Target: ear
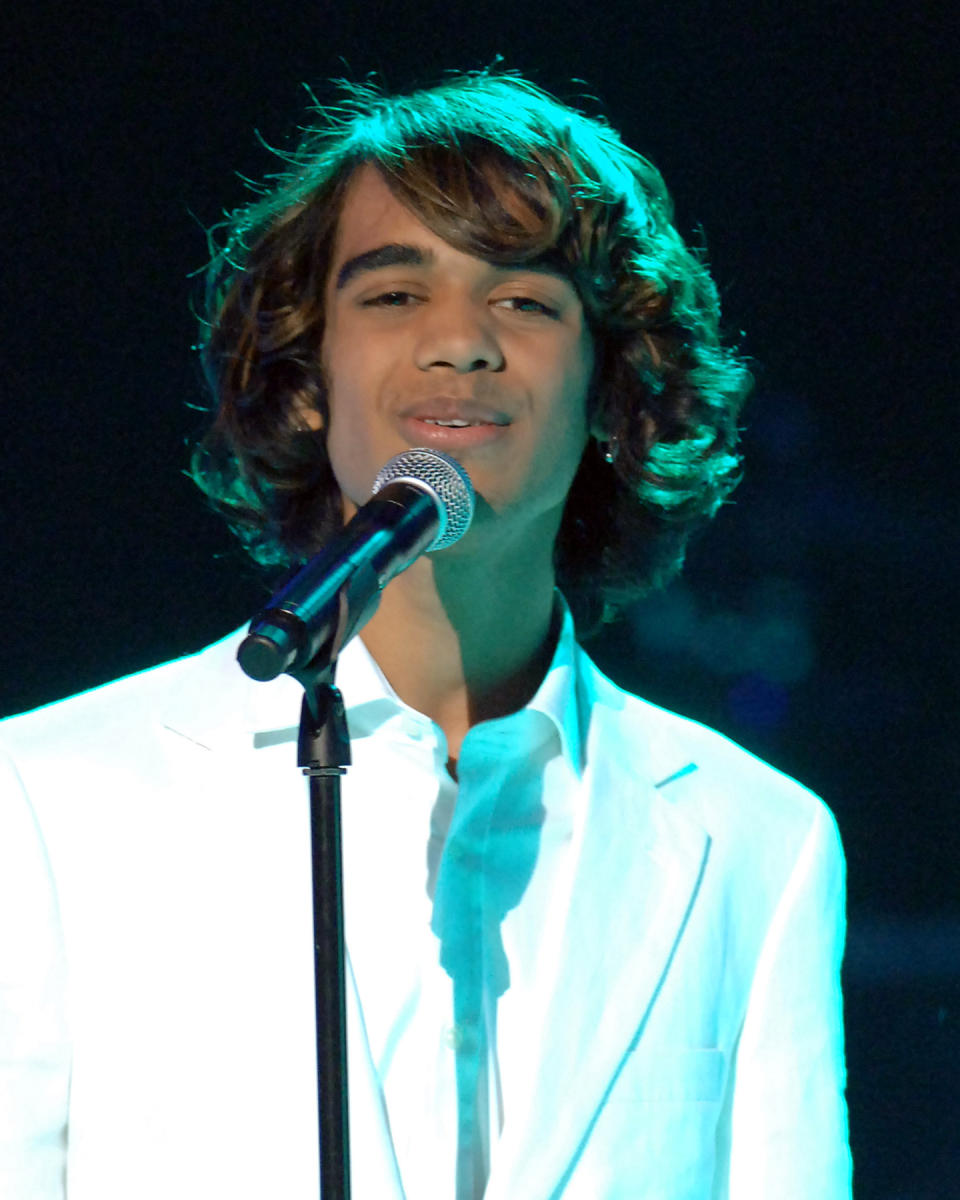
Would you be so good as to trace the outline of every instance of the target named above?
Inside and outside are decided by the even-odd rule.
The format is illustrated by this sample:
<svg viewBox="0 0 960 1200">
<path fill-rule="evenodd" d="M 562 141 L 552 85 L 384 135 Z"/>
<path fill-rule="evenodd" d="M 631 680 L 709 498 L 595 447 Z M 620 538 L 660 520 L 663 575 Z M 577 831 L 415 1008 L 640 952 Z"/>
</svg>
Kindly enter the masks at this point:
<svg viewBox="0 0 960 1200">
<path fill-rule="evenodd" d="M 293 418 L 295 426 L 299 431 L 320 432 L 323 428 L 323 421 L 321 415 L 317 409 L 303 401 L 299 400 L 293 406 Z"/>
<path fill-rule="evenodd" d="M 598 442 L 608 441 L 611 435 L 605 415 L 600 412 L 598 405 L 594 405 L 589 418 L 588 427 L 589 435 Z"/>
<path fill-rule="evenodd" d="M 598 442 L 603 442 L 609 439 L 610 435 L 609 422 L 605 400 L 600 388 L 601 367 L 599 354 L 595 354 L 592 376 L 589 388 L 587 403 L 588 433 Z"/>
</svg>

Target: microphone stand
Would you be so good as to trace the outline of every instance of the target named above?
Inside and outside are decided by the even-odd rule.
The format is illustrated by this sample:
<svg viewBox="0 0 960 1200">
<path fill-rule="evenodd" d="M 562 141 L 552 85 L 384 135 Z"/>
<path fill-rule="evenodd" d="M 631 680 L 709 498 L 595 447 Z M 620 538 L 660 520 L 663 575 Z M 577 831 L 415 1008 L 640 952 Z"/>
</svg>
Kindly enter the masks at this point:
<svg viewBox="0 0 960 1200">
<path fill-rule="evenodd" d="M 315 964 L 315 990 L 320 1178 L 322 1200 L 350 1200 L 349 1128 L 341 832 L 340 779 L 351 762 L 349 735 L 341 692 L 334 686 L 336 656 L 319 674 L 309 680 L 296 676 L 305 688 L 298 741 L 298 765 L 309 781 Z"/>
<path fill-rule="evenodd" d="M 438 452 L 414 448 L 392 458 L 374 480 L 374 495 L 331 542 L 297 571 L 254 620 L 236 656 L 241 667 L 252 679 L 267 681 L 286 671 L 304 687 L 298 747 L 298 765 L 309 780 L 314 928 L 320 1182 L 322 1200 L 350 1200 L 349 1131 L 340 794 L 340 780 L 351 760 L 349 736 L 342 696 L 333 683 L 339 650 L 376 610 L 382 588 L 422 552 L 452 544 L 466 532 L 474 513 L 474 494 L 468 475 L 456 461 Z"/>
</svg>

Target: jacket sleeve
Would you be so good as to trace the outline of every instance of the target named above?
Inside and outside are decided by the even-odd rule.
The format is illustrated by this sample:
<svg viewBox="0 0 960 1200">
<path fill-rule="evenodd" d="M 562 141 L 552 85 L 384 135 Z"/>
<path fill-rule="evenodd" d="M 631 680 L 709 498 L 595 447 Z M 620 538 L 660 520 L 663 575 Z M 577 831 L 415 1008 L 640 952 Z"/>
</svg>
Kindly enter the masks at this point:
<svg viewBox="0 0 960 1200">
<path fill-rule="evenodd" d="M 846 1200 L 851 1196 L 851 1172 L 844 1087 L 845 1083 L 843 1021 L 840 973 L 845 931 L 845 868 L 841 845 L 833 818 L 821 804 L 770 923 L 759 958 L 733 1068 L 729 1137 L 729 1198 L 733 1200 Z"/>
<path fill-rule="evenodd" d="M 53 881 L 41 834 L 17 773 L 0 750 L 0 1194 L 7 1200 L 61 1200 L 65 1192 L 66 1133 L 70 1056 L 66 1027 L 64 951 Z"/>
</svg>

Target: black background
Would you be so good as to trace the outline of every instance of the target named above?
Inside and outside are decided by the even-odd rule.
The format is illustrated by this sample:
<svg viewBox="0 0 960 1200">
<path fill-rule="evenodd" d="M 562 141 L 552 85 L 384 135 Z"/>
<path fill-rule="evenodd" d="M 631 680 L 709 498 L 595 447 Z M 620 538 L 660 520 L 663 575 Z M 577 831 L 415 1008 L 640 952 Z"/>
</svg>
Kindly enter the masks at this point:
<svg viewBox="0 0 960 1200">
<path fill-rule="evenodd" d="M 452 4 L 153 3 L 32 4 L 4 17 L 3 409 L 4 647 L 0 710 L 27 708 L 194 649 L 243 621 L 261 604 L 265 587 L 184 477 L 187 439 L 204 425 L 190 302 L 206 255 L 204 229 L 248 196 L 240 176 L 259 178 L 277 167 L 260 142 L 289 146 L 303 115 L 305 81 L 329 98 L 325 79 L 374 73 L 391 89 L 503 60 L 565 99 L 607 112 L 628 141 L 657 163 L 670 185 L 683 232 L 704 237 L 724 299 L 726 326 L 753 358 L 757 385 L 747 416 L 745 482 L 691 555 L 684 581 L 639 608 L 591 648 L 601 664 L 625 686 L 714 725 L 823 794 L 837 815 L 849 857 L 850 942 L 846 973 L 852 1135 L 860 1200 L 932 1200 L 959 1194 L 960 841 L 956 816 L 958 776 L 956 458 L 957 45 L 933 5 L 706 3 L 608 5 L 489 3 L 458 12 Z"/>
</svg>

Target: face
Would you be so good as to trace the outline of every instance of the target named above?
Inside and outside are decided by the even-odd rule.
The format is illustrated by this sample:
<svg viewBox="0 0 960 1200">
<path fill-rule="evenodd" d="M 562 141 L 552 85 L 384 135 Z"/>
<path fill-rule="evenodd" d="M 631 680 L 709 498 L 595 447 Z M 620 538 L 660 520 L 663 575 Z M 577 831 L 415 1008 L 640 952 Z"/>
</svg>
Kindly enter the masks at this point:
<svg viewBox="0 0 960 1200">
<path fill-rule="evenodd" d="M 394 455 L 413 446 L 435 448 L 451 455 L 467 469 L 480 499 L 476 524 L 491 523 L 503 534 L 521 528 L 553 538 L 587 438 L 587 397 L 593 365 L 592 342 L 576 290 L 562 275 L 528 266 L 499 266 L 459 251 L 426 228 L 392 193 L 375 167 L 360 167 L 347 189 L 326 288 L 322 358 L 329 394 L 328 452 L 349 514 L 368 499 L 375 474 Z"/>
</svg>

